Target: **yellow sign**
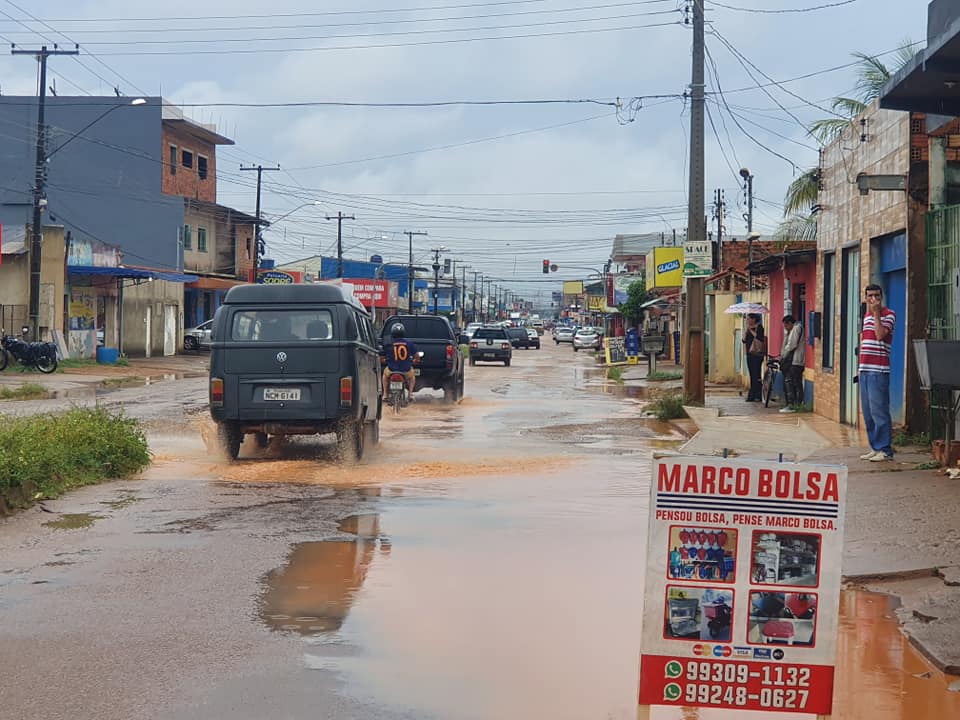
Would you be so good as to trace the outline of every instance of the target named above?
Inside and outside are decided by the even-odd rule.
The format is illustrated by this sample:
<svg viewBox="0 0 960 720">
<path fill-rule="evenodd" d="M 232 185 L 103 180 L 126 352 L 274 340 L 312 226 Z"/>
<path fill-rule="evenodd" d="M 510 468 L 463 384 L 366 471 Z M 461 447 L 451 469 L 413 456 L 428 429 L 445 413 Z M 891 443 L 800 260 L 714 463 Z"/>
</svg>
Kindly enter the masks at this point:
<svg viewBox="0 0 960 720">
<path fill-rule="evenodd" d="M 654 247 L 647 256 L 646 269 L 647 289 L 681 287 L 683 280 L 684 250 L 679 247 Z"/>
<path fill-rule="evenodd" d="M 588 308 L 590 311 L 603 312 L 606 308 L 606 298 L 602 296 L 592 296 L 588 296 Z"/>
<path fill-rule="evenodd" d="M 583 295 L 583 281 L 563 281 L 563 294 L 572 296 L 577 295 Z"/>
</svg>

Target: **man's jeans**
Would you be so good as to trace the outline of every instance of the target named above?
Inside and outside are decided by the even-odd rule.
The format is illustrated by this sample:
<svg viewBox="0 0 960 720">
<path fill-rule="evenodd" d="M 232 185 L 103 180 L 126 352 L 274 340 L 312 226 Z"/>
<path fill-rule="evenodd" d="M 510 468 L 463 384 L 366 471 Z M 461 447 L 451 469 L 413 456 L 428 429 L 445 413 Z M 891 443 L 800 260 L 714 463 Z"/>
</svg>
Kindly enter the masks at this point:
<svg viewBox="0 0 960 720">
<path fill-rule="evenodd" d="M 861 371 L 858 380 L 860 391 L 861 407 L 870 446 L 874 451 L 881 451 L 888 455 L 893 455 L 892 442 L 892 424 L 890 410 L 890 398 L 889 389 L 890 377 L 889 373 L 884 373 Z"/>
</svg>

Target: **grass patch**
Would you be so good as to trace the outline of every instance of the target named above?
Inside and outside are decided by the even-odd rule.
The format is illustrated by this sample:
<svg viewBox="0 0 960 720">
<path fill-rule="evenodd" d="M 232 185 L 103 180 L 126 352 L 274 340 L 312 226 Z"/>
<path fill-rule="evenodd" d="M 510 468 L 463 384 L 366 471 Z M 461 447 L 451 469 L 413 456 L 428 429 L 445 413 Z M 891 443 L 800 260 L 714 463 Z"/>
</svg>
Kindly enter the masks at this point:
<svg viewBox="0 0 960 720">
<path fill-rule="evenodd" d="M 928 470 L 939 469 L 942 465 L 937 461 L 928 461 L 917 464 L 914 469 L 921 470 Z"/>
<path fill-rule="evenodd" d="M 112 413 L 102 408 L 76 408 L 64 413 L 5 419 L 0 426 L 0 510 L 28 506 L 37 500 L 55 497 L 72 488 L 133 475 L 146 467 L 150 461 L 147 442 L 141 426 L 136 420 Z"/>
<path fill-rule="evenodd" d="M 23 400 L 46 399 L 48 396 L 48 392 L 43 386 L 36 383 L 27 382 L 15 387 L 0 387 L 0 400 Z"/>
<path fill-rule="evenodd" d="M 58 372 L 69 369 L 77 369 L 97 366 L 95 360 L 89 359 L 83 359 L 63 358 L 58 361 Z"/>
<path fill-rule="evenodd" d="M 144 385 L 145 381 L 145 378 L 138 376 L 123 376 L 125 377 L 106 378 L 99 384 L 105 388 L 115 388 Z"/>
<path fill-rule="evenodd" d="M 660 381 L 666 381 L 679 380 L 683 378 L 683 374 L 681 372 L 669 371 L 661 371 L 657 370 L 647 375 L 647 380 Z"/>
<path fill-rule="evenodd" d="M 788 407 L 795 413 L 800 414 L 808 414 L 813 412 L 813 405 L 809 403 L 803 404 L 792 404 Z"/>
<path fill-rule="evenodd" d="M 623 373 L 621 368 L 617 367 L 609 367 L 606 371 L 606 378 L 618 382 L 623 382 Z"/>
<path fill-rule="evenodd" d="M 908 432 L 903 428 L 899 428 L 894 434 L 892 440 L 892 444 L 896 447 L 912 446 L 931 447 L 932 443 L 931 436 L 927 433 L 923 432 L 914 434 Z"/>
<path fill-rule="evenodd" d="M 130 365 L 129 359 L 124 355 L 120 355 L 115 365 L 121 367 L 129 367 Z"/>
<path fill-rule="evenodd" d="M 684 410 L 685 398 L 682 392 L 678 391 L 674 392 L 666 392 L 659 395 L 650 402 L 649 411 L 662 421 L 687 417 L 686 411 Z"/>
</svg>

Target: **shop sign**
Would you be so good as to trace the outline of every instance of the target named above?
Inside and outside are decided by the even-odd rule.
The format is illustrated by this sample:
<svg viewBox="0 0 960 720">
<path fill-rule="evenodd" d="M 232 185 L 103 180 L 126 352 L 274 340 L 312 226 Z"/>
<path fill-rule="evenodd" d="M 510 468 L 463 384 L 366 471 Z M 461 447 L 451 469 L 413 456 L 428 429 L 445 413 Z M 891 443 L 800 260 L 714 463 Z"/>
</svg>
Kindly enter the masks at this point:
<svg viewBox="0 0 960 720">
<path fill-rule="evenodd" d="M 657 288 L 678 287 L 682 285 L 683 274 L 684 252 L 683 248 L 675 247 L 655 247 L 649 254 L 647 260 L 647 289 Z"/>
<path fill-rule="evenodd" d="M 578 296 L 584 294 L 583 281 L 563 281 L 563 296 Z"/>
<path fill-rule="evenodd" d="M 606 309 L 606 298 L 602 296 L 589 295 L 587 299 L 588 305 L 588 309 L 593 312 L 604 312 Z"/>
<path fill-rule="evenodd" d="M 653 460 L 641 647 L 640 706 L 667 705 L 830 715 L 832 706 L 847 473 L 846 467 L 713 458 L 704 456 L 664 456 Z"/>
<path fill-rule="evenodd" d="M 684 261 L 683 272 L 684 276 L 708 276 L 712 274 L 713 259 L 712 244 L 709 242 L 686 242 L 683 247 L 684 257 Z"/>
<path fill-rule="evenodd" d="M 261 284 L 294 284 L 303 282 L 303 274 L 301 271 L 283 270 L 260 270 L 258 273 L 258 278 L 257 282 Z"/>
<path fill-rule="evenodd" d="M 366 307 L 376 306 L 381 308 L 397 306 L 397 298 L 395 284 L 389 281 L 383 280 L 353 279 L 344 279 L 344 283 L 351 285 L 354 295 L 361 304 Z M 390 286 L 394 286 L 392 294 Z"/>
<path fill-rule="evenodd" d="M 627 363 L 627 356 L 625 338 L 621 336 L 617 337 L 608 337 L 604 339 L 605 358 L 607 365 Z"/>
</svg>

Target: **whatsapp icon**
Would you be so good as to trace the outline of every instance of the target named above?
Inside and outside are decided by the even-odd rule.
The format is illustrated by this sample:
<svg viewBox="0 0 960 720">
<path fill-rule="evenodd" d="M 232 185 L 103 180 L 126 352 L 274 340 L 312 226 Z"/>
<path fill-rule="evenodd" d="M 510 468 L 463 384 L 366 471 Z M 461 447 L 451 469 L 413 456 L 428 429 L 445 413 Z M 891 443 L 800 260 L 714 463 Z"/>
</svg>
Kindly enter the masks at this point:
<svg viewBox="0 0 960 720">
<path fill-rule="evenodd" d="M 665 665 L 665 677 L 670 678 L 678 678 L 682 675 L 683 669 L 681 663 L 677 661 L 671 661 Z"/>
<path fill-rule="evenodd" d="M 670 683 L 664 687 L 664 699 L 667 701 L 676 701 L 680 699 L 681 695 L 681 687 L 675 683 Z"/>
</svg>

